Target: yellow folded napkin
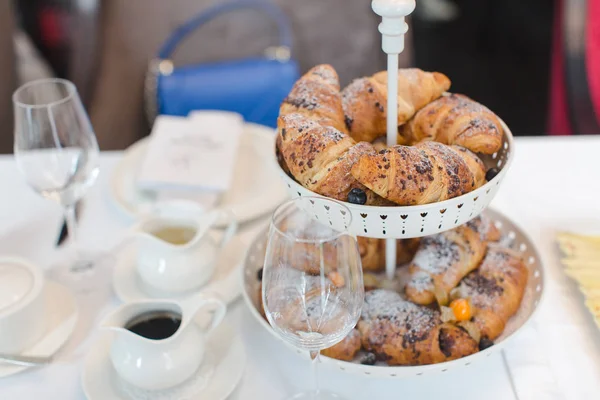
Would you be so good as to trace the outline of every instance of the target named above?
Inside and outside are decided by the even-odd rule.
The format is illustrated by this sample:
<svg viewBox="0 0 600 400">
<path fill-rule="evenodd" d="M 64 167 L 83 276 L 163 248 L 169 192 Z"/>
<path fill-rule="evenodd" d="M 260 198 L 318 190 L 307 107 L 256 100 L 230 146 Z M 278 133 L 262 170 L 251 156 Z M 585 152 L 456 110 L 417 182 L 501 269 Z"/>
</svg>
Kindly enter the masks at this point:
<svg viewBox="0 0 600 400">
<path fill-rule="evenodd" d="M 591 236 L 568 233 L 560 233 L 557 238 L 561 250 L 563 254 L 562 263 L 565 268 L 565 272 L 579 284 L 580 289 L 586 298 L 585 304 L 595 318 L 596 323 L 600 329 L 600 236 Z"/>
</svg>

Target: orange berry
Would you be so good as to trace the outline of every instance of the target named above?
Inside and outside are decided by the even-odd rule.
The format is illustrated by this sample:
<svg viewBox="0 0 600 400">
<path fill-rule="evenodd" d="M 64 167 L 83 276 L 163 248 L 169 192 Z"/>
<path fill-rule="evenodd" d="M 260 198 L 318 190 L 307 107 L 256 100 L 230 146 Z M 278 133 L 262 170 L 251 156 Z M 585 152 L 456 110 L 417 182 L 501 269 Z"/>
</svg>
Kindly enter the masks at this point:
<svg viewBox="0 0 600 400">
<path fill-rule="evenodd" d="M 345 283 L 343 276 L 338 272 L 337 271 L 333 271 L 328 274 L 329 279 L 330 279 L 334 286 L 338 287 L 343 287 Z"/>
<path fill-rule="evenodd" d="M 470 304 L 468 300 L 463 298 L 454 300 L 450 303 L 450 307 L 452 310 L 457 321 L 466 321 L 470 320 L 472 316 L 472 312 Z"/>
</svg>

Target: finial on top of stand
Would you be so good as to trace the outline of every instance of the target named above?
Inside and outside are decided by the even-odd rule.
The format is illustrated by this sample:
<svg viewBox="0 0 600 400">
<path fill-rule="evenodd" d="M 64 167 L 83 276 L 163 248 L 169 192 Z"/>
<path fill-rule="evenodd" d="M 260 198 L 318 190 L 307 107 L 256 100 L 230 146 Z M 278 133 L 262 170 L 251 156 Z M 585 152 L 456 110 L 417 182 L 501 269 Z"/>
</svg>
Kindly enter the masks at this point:
<svg viewBox="0 0 600 400">
<path fill-rule="evenodd" d="M 382 35 L 382 48 L 385 53 L 390 54 L 400 54 L 404 48 L 404 34 L 409 30 L 404 18 L 413 12 L 416 5 L 415 0 L 372 0 L 372 8 L 374 12 L 382 17 L 382 22 L 379 26 L 379 30 Z"/>
</svg>

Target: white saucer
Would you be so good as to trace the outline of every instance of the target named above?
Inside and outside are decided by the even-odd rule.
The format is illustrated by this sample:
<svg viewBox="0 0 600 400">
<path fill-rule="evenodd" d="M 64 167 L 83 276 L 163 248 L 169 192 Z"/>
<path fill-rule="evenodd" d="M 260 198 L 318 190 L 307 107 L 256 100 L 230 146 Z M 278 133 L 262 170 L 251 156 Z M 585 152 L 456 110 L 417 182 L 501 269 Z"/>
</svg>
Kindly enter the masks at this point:
<svg viewBox="0 0 600 400">
<path fill-rule="evenodd" d="M 231 211 L 235 214 L 239 223 L 247 222 L 273 211 L 277 206 L 287 199 L 287 193 L 278 175 L 277 170 L 272 164 L 272 157 L 274 142 L 274 129 L 265 126 L 247 123 L 244 127 L 244 132 L 240 137 L 237 162 L 231 187 L 228 192 L 224 194 L 216 208 Z M 131 146 L 124 152 L 123 157 L 113 171 L 110 182 L 110 196 L 117 206 L 127 214 L 133 217 L 141 211 L 153 205 L 155 201 L 155 195 L 150 192 L 141 191 L 136 188 L 136 176 L 149 142 L 148 138 L 143 138 Z"/>
<path fill-rule="evenodd" d="M 46 316 L 48 319 L 48 326 L 47 333 L 32 347 L 21 354 L 23 355 L 49 357 L 53 355 L 65 344 L 72 334 L 76 326 L 78 315 L 78 311 L 75 298 L 67 288 L 59 284 L 52 281 L 47 281 L 44 294 L 46 307 Z M 22 366 L 18 366 L 0 362 L 0 377 L 6 377 L 33 367 Z"/>
<path fill-rule="evenodd" d="M 239 250 L 247 248 L 238 236 L 234 236 L 220 252 L 214 274 L 206 285 L 197 290 L 180 294 L 162 293 L 147 286 L 140 278 L 136 269 L 136 242 L 129 243 L 120 249 L 116 255 L 116 260 L 113 271 L 113 288 L 118 298 L 123 302 L 128 302 L 147 299 L 182 299 L 192 294 L 203 293 L 214 295 L 228 304 L 236 299 L 242 293 L 237 277 L 244 258 L 244 252 Z"/>
<path fill-rule="evenodd" d="M 209 381 L 196 398 L 200 399 L 223 400 L 231 394 L 243 376 L 246 362 L 246 356 L 242 342 L 231 327 L 224 322 L 208 337 L 207 349 L 211 350 L 211 359 L 220 361 L 215 365 Z M 108 333 L 99 338 L 92 346 L 85 360 L 81 379 L 83 390 L 88 400 L 130 400 L 121 393 L 118 387 L 120 379 L 112 365 L 109 356 L 109 352 L 112 341 L 112 335 Z"/>
</svg>

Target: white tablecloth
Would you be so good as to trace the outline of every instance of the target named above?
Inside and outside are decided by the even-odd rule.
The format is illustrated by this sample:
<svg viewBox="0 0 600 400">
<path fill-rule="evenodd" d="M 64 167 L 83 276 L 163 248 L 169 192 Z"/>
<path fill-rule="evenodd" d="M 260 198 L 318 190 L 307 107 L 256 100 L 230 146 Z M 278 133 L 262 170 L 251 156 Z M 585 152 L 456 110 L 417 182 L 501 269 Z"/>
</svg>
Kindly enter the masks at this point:
<svg viewBox="0 0 600 400">
<path fill-rule="evenodd" d="M 549 276 L 545 300 L 534 322 L 511 342 L 506 350 L 473 367 L 454 370 L 433 377 L 424 376 L 408 380 L 382 380 L 350 376 L 321 367 L 321 381 L 324 387 L 338 392 L 350 399 L 396 399 L 527 400 L 560 399 L 579 400 L 600 398 L 600 332 L 596 329 L 576 287 L 561 271 L 554 235 L 558 230 L 600 231 L 600 172 L 600 138 L 534 138 L 518 139 L 515 161 L 493 205 L 523 227 L 537 245 Z M 0 254 L 15 254 L 27 257 L 47 267 L 62 256 L 53 248 L 61 220 L 61 210 L 56 204 L 42 199 L 26 186 L 11 156 L 0 156 Z M 227 320 L 239 329 L 247 349 L 248 361 L 244 378 L 230 399 L 253 399 L 278 400 L 295 391 L 311 385 L 309 365 L 281 343 L 276 342 L 252 317 L 243 301 L 239 300 L 230 307 Z M 84 326 L 76 332 L 71 342 L 61 353 L 57 363 L 0 380 L 0 399 L 84 399 L 80 378 L 83 357 L 98 331 L 87 334 Z M 112 248 L 120 231 L 129 224 L 129 219 L 112 204 L 107 189 L 111 172 L 121 154 L 112 152 L 101 155 L 101 177 L 87 196 L 81 222 L 80 233 L 83 246 L 104 249 Z M 117 305 L 118 301 L 114 297 L 105 305 L 103 313 Z M 99 283 L 108 282 L 110 271 L 106 269 Z M 85 308 L 80 315 L 87 317 Z"/>
</svg>

